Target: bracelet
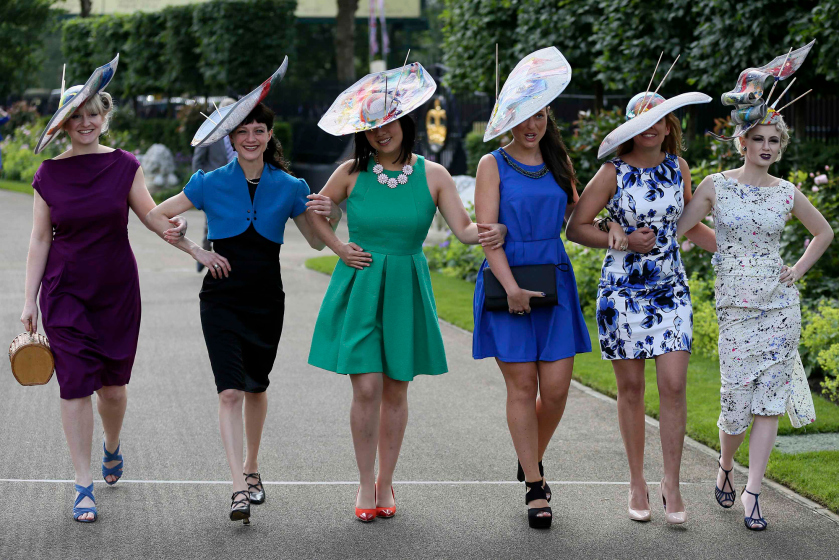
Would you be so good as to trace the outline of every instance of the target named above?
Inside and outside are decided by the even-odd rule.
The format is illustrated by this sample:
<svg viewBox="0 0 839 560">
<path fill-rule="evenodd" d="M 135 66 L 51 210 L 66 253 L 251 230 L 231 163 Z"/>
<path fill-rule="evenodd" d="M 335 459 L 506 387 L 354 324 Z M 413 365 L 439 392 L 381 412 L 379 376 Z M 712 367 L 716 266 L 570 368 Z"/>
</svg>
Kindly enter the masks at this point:
<svg viewBox="0 0 839 560">
<path fill-rule="evenodd" d="M 609 231 L 609 224 L 614 220 L 609 216 L 600 218 L 596 218 L 593 223 L 593 225 L 603 232 L 608 233 Z"/>
</svg>

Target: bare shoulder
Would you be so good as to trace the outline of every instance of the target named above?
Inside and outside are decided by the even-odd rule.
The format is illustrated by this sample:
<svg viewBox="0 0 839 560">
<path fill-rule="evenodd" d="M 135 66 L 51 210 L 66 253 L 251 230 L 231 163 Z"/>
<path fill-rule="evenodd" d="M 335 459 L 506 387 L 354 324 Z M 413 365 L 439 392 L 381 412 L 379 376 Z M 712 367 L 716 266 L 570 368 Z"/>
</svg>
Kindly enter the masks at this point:
<svg viewBox="0 0 839 560">
<path fill-rule="evenodd" d="M 427 158 L 425 161 L 425 168 L 426 176 L 430 178 L 438 179 L 443 178 L 450 175 L 448 171 L 445 167 L 440 164 L 436 162 L 430 161 Z"/>
<path fill-rule="evenodd" d="M 478 170 L 483 170 L 487 171 L 494 170 L 497 172 L 498 168 L 497 162 L 495 157 L 491 153 L 483 155 L 479 161 Z"/>
<path fill-rule="evenodd" d="M 680 169 L 684 173 L 685 171 L 689 171 L 689 166 L 685 159 L 678 155 L 677 159 Z"/>
<path fill-rule="evenodd" d="M 100 145 L 98 150 L 97 153 L 101 154 L 110 153 L 116 151 L 115 148 L 110 147 L 102 145 Z"/>
</svg>

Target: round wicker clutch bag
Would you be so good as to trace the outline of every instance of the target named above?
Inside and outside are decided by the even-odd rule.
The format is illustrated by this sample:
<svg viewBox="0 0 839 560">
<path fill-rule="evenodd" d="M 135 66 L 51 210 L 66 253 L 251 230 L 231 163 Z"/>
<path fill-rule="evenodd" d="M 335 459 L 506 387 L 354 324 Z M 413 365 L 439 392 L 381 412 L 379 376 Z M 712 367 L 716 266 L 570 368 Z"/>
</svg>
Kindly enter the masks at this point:
<svg viewBox="0 0 839 560">
<path fill-rule="evenodd" d="M 12 372 L 18 382 L 23 386 L 43 385 L 49 382 L 54 372 L 54 358 L 48 340 L 43 334 L 25 332 L 18 335 L 12 342 L 9 349 L 9 355 Z"/>
</svg>

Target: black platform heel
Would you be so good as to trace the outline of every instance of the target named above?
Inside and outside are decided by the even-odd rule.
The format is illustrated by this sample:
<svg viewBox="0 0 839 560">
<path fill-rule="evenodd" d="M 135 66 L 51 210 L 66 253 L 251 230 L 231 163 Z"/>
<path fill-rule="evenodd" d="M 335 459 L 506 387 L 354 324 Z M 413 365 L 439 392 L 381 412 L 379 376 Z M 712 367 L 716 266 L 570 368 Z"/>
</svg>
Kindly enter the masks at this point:
<svg viewBox="0 0 839 560">
<path fill-rule="evenodd" d="M 545 529 L 550 528 L 552 520 L 552 511 L 550 507 L 544 507 L 540 508 L 528 508 L 528 520 L 530 528 L 541 529 Z M 527 504 L 540 499 L 547 500 L 547 497 L 541 481 L 525 482 L 527 490 L 525 500 Z M 541 513 L 546 513 L 550 515 L 539 516 Z"/>
<path fill-rule="evenodd" d="M 725 478 L 721 489 L 715 486 L 715 496 L 717 501 L 720 506 L 727 509 L 733 507 L 736 496 L 736 492 L 728 475 L 733 471 L 733 468 L 728 470 L 724 469 L 721 465 L 721 455 L 718 462 L 719 467 L 724 473 Z M 730 487 L 730 491 L 725 491 L 726 486 Z M 723 502 L 731 502 L 727 504 Z"/>
<path fill-rule="evenodd" d="M 237 521 L 242 520 L 244 525 L 249 525 L 250 509 L 249 491 L 242 491 L 237 491 L 232 494 L 230 510 L 229 516 L 231 521 Z M 237 495 L 241 495 L 243 496 L 237 500 Z"/>
<path fill-rule="evenodd" d="M 550 487 L 544 479 L 544 468 L 541 460 L 538 464 L 539 468 L 540 474 L 543 480 L 543 487 L 545 491 L 547 497 L 547 501 L 550 502 L 552 496 Z M 525 481 L 525 475 L 522 467 L 520 461 L 517 464 L 517 479 L 520 483 Z"/>
<path fill-rule="evenodd" d="M 753 531 L 762 531 L 766 529 L 768 525 L 768 523 L 763 517 L 760 510 L 759 501 L 759 497 L 760 493 L 754 493 L 747 490 L 744 485 L 743 493 L 747 493 L 753 495 L 755 498 L 755 503 L 749 516 L 744 517 L 744 523 L 747 528 Z M 754 517 L 756 513 L 758 517 Z"/>
</svg>

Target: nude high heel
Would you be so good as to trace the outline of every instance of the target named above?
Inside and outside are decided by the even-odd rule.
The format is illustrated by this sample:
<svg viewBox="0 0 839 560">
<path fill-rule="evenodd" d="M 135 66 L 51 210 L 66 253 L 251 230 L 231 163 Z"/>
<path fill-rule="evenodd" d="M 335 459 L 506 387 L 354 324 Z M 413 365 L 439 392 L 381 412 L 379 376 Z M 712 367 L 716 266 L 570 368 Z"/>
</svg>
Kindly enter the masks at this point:
<svg viewBox="0 0 839 560">
<path fill-rule="evenodd" d="M 664 480 L 662 480 L 660 484 L 659 492 L 663 503 L 665 514 L 665 519 L 667 523 L 672 525 L 681 524 L 685 523 L 687 519 L 686 511 L 669 513 L 667 511 L 666 504 L 666 500 L 664 496 L 663 490 Z"/>
<path fill-rule="evenodd" d="M 640 510 L 632 509 L 631 504 L 632 492 L 630 488 L 628 499 L 628 513 L 631 520 L 642 522 L 647 522 L 651 520 L 651 509 Z M 649 504 L 649 492 L 647 487 L 646 496 Z"/>
</svg>

